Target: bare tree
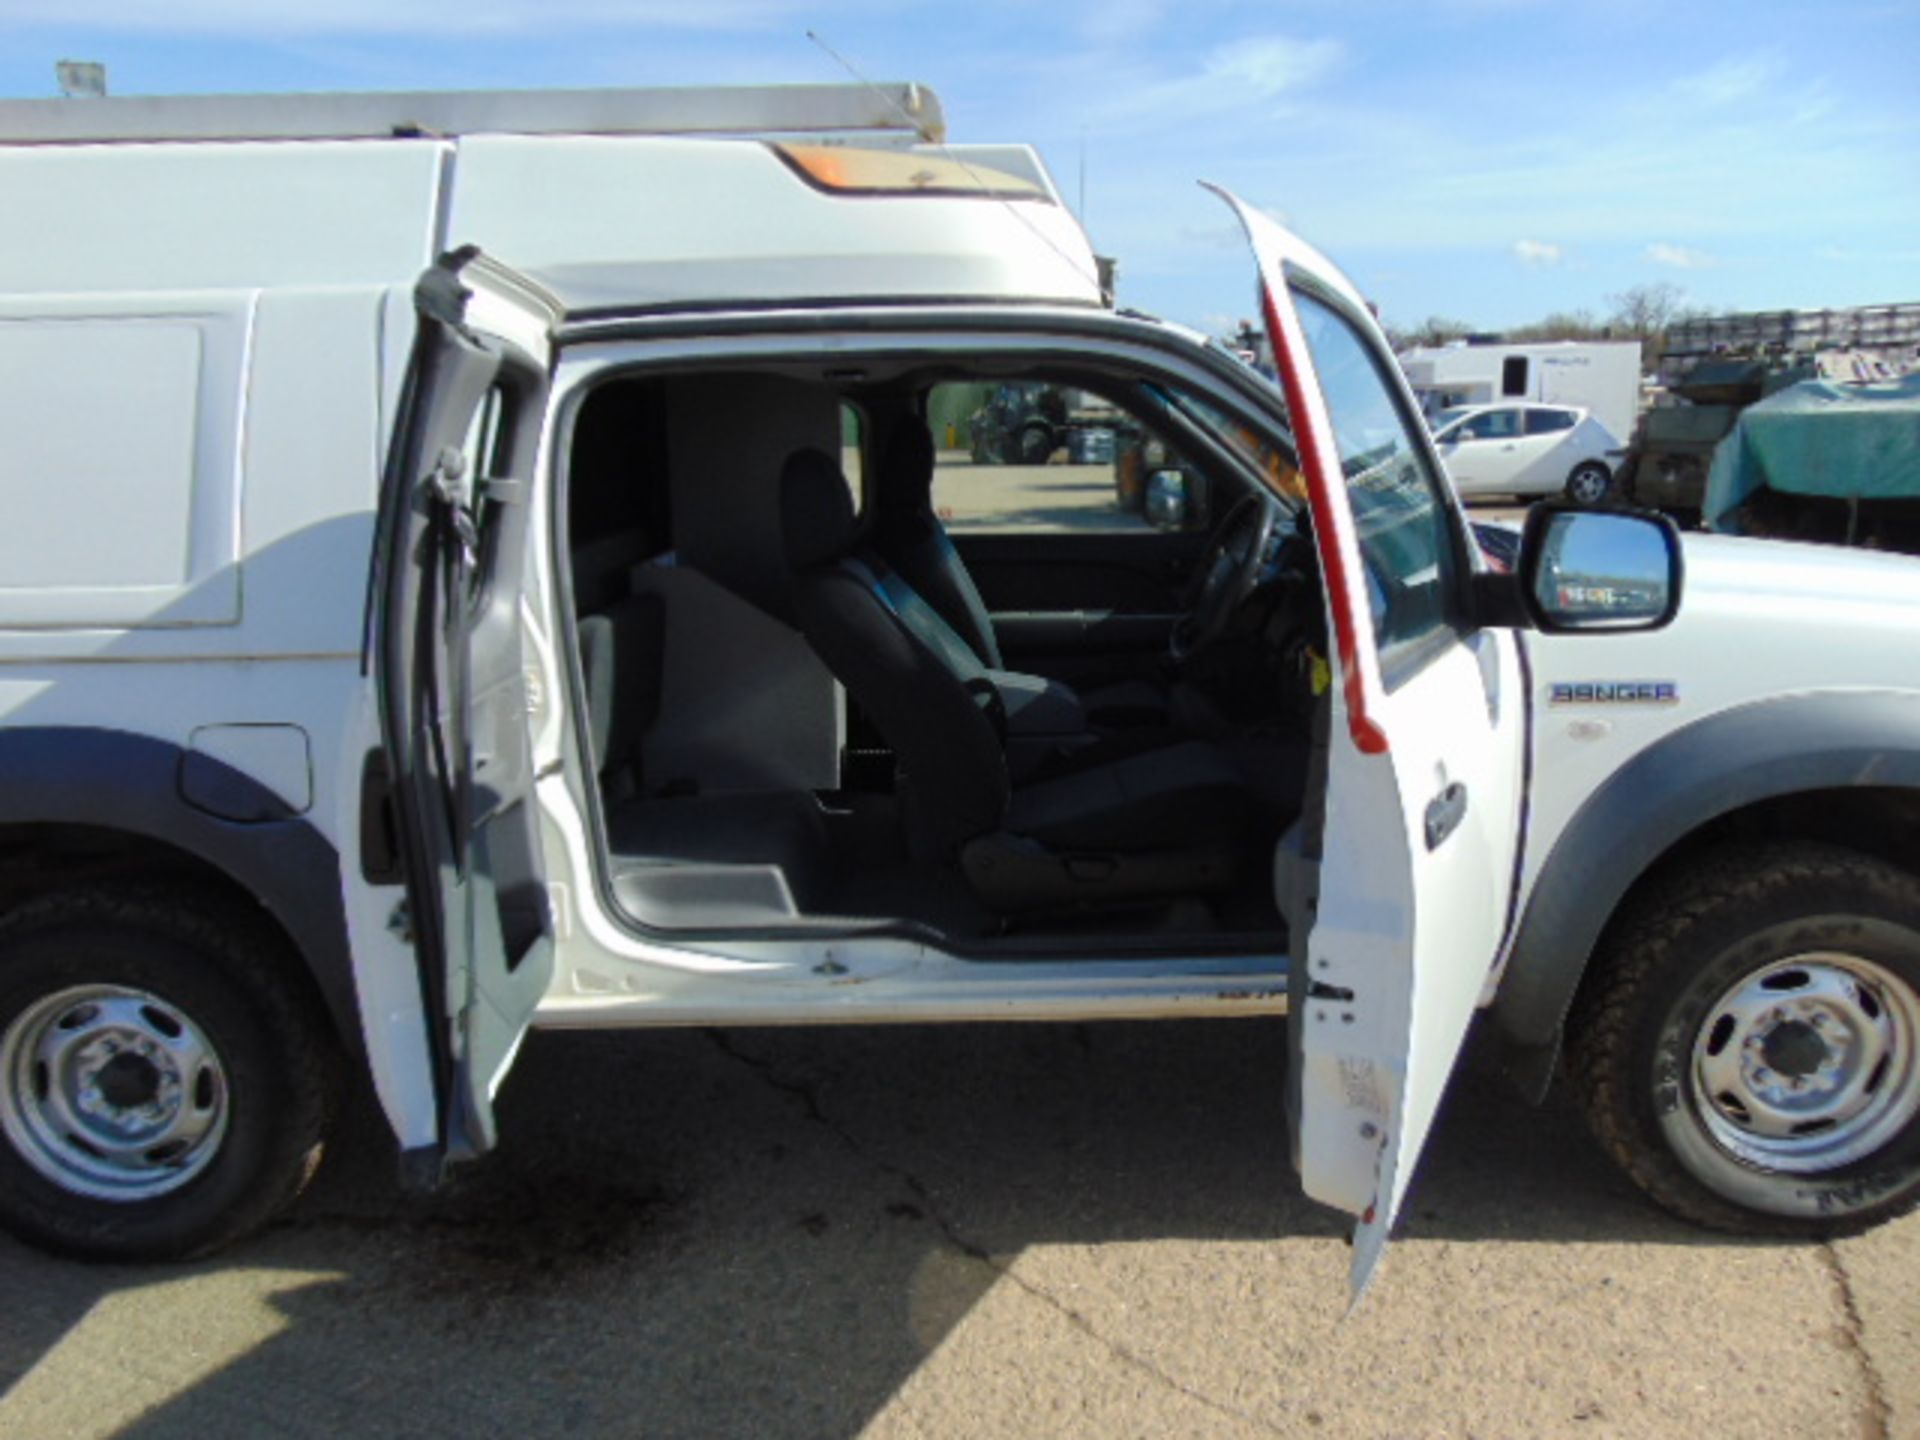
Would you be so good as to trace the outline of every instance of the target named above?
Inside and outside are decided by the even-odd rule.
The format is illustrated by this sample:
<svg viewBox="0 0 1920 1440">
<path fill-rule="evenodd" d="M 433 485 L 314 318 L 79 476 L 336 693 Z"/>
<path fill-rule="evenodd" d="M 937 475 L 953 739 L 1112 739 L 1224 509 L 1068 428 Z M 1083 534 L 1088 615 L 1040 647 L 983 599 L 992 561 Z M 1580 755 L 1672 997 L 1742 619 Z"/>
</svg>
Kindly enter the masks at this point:
<svg viewBox="0 0 1920 1440">
<path fill-rule="evenodd" d="M 1568 340 L 1581 341 L 1606 337 L 1609 328 L 1599 322 L 1590 310 L 1580 309 L 1549 314 L 1539 321 L 1507 331 L 1507 339 L 1517 342 L 1528 342 Z"/>
<path fill-rule="evenodd" d="M 1687 312 L 1685 291 L 1677 284 L 1662 281 L 1635 286 L 1606 298 L 1612 310 L 1613 324 L 1627 334 L 1643 338 L 1661 333 Z"/>
<path fill-rule="evenodd" d="M 1643 370 L 1651 372 L 1665 347 L 1667 330 L 1678 321 L 1699 314 L 1700 310 L 1687 304 L 1685 290 L 1671 282 L 1656 282 L 1632 287 L 1607 299 L 1613 311 L 1612 324 L 1625 337 L 1638 338 L 1641 342 Z"/>
<path fill-rule="evenodd" d="M 1406 334 L 1407 344 L 1415 346 L 1440 346 L 1475 333 L 1474 327 L 1465 321 L 1443 316 L 1430 316 L 1427 320 Z"/>
</svg>

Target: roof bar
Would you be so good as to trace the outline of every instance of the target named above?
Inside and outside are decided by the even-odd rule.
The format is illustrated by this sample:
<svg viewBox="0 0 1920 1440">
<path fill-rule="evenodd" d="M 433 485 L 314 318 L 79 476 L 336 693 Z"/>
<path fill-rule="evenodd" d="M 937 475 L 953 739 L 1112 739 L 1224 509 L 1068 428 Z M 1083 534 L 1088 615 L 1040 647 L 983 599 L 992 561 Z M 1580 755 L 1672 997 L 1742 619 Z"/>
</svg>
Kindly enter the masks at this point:
<svg viewBox="0 0 1920 1440">
<path fill-rule="evenodd" d="M 941 103 L 930 89 L 913 83 L 865 84 L 252 95 L 128 96 L 0 101 L 0 144 L 382 138 L 473 134 L 762 135 L 906 132 L 929 144 L 945 139 Z"/>
</svg>

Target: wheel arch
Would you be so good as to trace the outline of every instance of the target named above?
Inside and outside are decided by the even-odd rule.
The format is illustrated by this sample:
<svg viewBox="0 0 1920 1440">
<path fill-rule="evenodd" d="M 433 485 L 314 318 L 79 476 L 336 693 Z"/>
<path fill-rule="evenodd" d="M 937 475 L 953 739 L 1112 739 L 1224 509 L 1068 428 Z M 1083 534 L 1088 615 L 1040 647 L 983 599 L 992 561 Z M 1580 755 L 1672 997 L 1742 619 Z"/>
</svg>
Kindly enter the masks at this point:
<svg viewBox="0 0 1920 1440">
<path fill-rule="evenodd" d="M 238 769 L 165 740 L 132 732 L 80 727 L 25 727 L 0 731 L 0 910 L 55 889 L 161 875 L 207 886 L 256 904 L 283 938 L 344 1051 L 360 1054 L 360 1023 L 343 906 L 338 852 L 311 822 L 291 812 L 277 794 Z"/>
<path fill-rule="evenodd" d="M 1535 1100 L 1543 1097 L 1550 1083 L 1566 1018 L 1592 955 L 1622 909 L 1696 855 L 1736 840 L 1775 836 L 1820 839 L 1882 857 L 1910 871 L 1920 870 L 1920 695 L 1887 692 L 1781 696 L 1702 718 L 1635 755 L 1591 795 L 1556 840 L 1527 898 L 1490 1016 L 1510 1073 Z"/>
</svg>

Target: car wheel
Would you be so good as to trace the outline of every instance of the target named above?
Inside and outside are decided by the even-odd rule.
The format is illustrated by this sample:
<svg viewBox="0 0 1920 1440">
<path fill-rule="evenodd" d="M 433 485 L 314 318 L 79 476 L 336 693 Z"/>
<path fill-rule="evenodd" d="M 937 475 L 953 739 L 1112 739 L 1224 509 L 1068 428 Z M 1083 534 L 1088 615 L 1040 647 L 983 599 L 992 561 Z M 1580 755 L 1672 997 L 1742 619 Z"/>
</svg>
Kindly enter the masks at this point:
<svg viewBox="0 0 1920 1440">
<path fill-rule="evenodd" d="M 25 1240 L 60 1252 L 96 1259 L 174 1259 L 211 1251 L 259 1227 L 298 1193 L 317 1165 L 339 1083 L 338 1059 L 326 1027 L 283 954 L 285 944 L 255 916 L 211 896 L 159 891 L 84 890 L 39 897 L 0 918 L 0 1222 Z"/>
<path fill-rule="evenodd" d="M 1036 423 L 1025 426 L 1017 433 L 1017 452 L 1020 463 L 1027 465 L 1043 465 L 1047 463 L 1056 447 L 1052 431 L 1045 425 Z"/>
<path fill-rule="evenodd" d="M 1613 474 L 1603 463 L 1590 461 L 1576 466 L 1569 476 L 1565 488 L 1566 495 L 1573 502 L 1584 505 L 1597 505 L 1607 498 L 1613 487 Z"/>
<path fill-rule="evenodd" d="M 1634 1181 L 1662 1207 L 1697 1223 L 1738 1233 L 1811 1237 L 1858 1232 L 1920 1204 L 1920 883 L 1884 861 L 1832 847 L 1781 844 L 1728 849 L 1638 904 L 1598 953 L 1569 1021 L 1568 1066 L 1595 1135 Z"/>
</svg>

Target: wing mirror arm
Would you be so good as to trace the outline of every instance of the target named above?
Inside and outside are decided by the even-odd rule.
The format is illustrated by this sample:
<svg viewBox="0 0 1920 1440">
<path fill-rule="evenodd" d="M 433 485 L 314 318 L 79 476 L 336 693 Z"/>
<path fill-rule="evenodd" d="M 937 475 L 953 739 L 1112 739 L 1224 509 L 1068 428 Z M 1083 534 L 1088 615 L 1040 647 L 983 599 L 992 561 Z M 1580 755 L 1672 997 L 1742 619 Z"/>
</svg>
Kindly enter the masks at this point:
<svg viewBox="0 0 1920 1440">
<path fill-rule="evenodd" d="M 1535 619 L 1526 603 L 1519 578 L 1512 573 L 1480 572 L 1470 576 L 1470 606 L 1474 625 L 1478 628 L 1529 629 L 1537 628 Z"/>
</svg>

